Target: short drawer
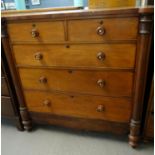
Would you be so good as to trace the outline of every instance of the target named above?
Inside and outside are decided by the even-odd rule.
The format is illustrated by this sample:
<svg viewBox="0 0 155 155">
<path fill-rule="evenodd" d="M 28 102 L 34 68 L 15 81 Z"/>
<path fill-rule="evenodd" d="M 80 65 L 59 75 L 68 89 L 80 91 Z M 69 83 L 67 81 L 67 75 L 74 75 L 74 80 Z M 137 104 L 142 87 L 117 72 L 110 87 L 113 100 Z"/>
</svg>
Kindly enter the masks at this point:
<svg viewBox="0 0 155 155">
<path fill-rule="evenodd" d="M 12 23 L 8 24 L 8 28 L 9 36 L 12 42 L 13 41 L 21 41 L 37 42 L 41 43 L 50 41 L 53 42 L 60 41 L 64 41 L 64 26 L 62 21 L 48 22 L 36 22 L 34 21 L 33 23 L 29 22 L 17 23 Z"/>
<path fill-rule="evenodd" d="M 2 116 L 14 116 L 14 114 L 13 107 L 11 102 L 12 102 L 10 97 L 2 96 L 1 97 L 1 112 Z"/>
<path fill-rule="evenodd" d="M 133 68 L 134 66 L 135 61 L 136 45 L 134 44 L 87 44 L 83 45 L 79 44 L 81 45 L 67 45 L 69 46 L 61 45 L 15 45 L 13 46 L 13 50 L 17 66 L 18 65 L 22 65 L 43 66 L 61 66 L 80 67 L 99 67 L 112 68 L 110 67 L 119 68 Z M 24 52 L 20 52 L 23 50 L 24 48 Z"/>
<path fill-rule="evenodd" d="M 71 116 L 84 118 L 97 119 L 113 121 L 120 122 L 129 122 L 129 121 L 131 114 L 131 110 L 132 108 L 130 99 L 122 98 L 112 98 L 104 97 L 81 95 L 69 95 L 63 94 L 51 93 L 36 91 L 25 91 L 24 93 L 27 106 L 29 111 L 35 112 L 48 113 L 64 116 Z"/>
<path fill-rule="evenodd" d="M 26 68 L 28 69 L 21 68 L 19 71 L 20 76 L 23 88 L 26 89 L 50 90 L 66 91 L 94 94 L 109 96 L 131 96 L 132 91 L 132 87 L 133 75 L 131 72 L 109 71 L 92 71 L 84 70 L 86 71 L 74 70 L 70 70 L 42 69 L 38 69 L 38 68 L 34 69 Z"/>
<path fill-rule="evenodd" d="M 5 96 L 9 96 L 9 92 L 7 83 L 5 77 L 2 77 L 1 80 L 1 94 Z"/>
<path fill-rule="evenodd" d="M 99 41 L 118 40 L 130 40 L 135 39 L 137 38 L 138 22 L 138 18 L 136 17 L 132 17 L 128 18 L 114 18 L 96 19 L 77 20 L 73 20 L 69 21 L 68 27 L 69 35 L 69 40 L 72 41 Z"/>
</svg>

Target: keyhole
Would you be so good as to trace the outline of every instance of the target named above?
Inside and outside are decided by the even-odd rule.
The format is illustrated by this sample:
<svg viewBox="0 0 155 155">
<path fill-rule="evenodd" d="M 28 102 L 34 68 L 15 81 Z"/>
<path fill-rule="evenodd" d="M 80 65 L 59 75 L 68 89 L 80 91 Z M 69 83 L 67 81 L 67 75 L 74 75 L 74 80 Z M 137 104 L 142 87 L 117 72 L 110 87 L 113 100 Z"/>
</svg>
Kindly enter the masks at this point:
<svg viewBox="0 0 155 155">
<path fill-rule="evenodd" d="M 73 71 L 72 70 L 68 70 L 69 73 L 73 73 Z"/>
<path fill-rule="evenodd" d="M 66 48 L 70 48 L 70 46 L 68 45 L 66 45 Z"/>
</svg>

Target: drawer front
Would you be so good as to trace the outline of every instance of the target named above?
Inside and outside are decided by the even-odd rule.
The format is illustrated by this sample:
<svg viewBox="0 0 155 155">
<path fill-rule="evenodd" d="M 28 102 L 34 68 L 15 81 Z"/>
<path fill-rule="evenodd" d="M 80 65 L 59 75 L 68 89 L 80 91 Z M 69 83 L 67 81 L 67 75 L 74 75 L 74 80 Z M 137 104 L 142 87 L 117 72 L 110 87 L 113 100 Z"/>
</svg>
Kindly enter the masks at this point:
<svg viewBox="0 0 155 155">
<path fill-rule="evenodd" d="M 103 97 L 91 96 L 83 95 L 85 96 L 79 95 L 70 95 L 62 94 L 50 93 L 35 91 L 25 91 L 24 94 L 25 94 L 25 98 L 27 105 L 29 111 L 35 112 L 52 113 L 50 114 L 62 115 L 86 118 L 99 119 L 112 121 L 127 122 L 129 121 L 131 113 L 131 103 L 129 99 L 123 98 L 113 98 Z"/>
<path fill-rule="evenodd" d="M 9 97 L 1 96 L 1 110 L 2 116 L 14 116 L 14 113 L 11 101 L 11 98 Z"/>
<path fill-rule="evenodd" d="M 118 40 L 126 40 L 135 39 L 137 38 L 138 22 L 138 18 L 136 17 L 132 17 L 130 18 L 117 18 L 101 19 L 75 20 L 69 21 L 69 40 L 72 41 L 99 41 Z"/>
<path fill-rule="evenodd" d="M 55 21 L 57 22 L 37 22 L 29 23 L 31 22 L 21 23 L 12 23 L 8 24 L 8 30 L 10 37 L 11 41 L 24 41 L 37 42 L 42 43 L 48 41 L 64 41 L 64 29 L 63 22 L 59 21 Z"/>
<path fill-rule="evenodd" d="M 113 71 L 115 72 L 105 71 L 81 71 L 73 70 L 75 71 L 69 70 L 62 70 L 40 69 L 19 69 L 19 73 L 21 78 L 22 84 L 24 89 L 28 89 L 51 90 L 67 91 L 76 92 L 95 94 L 109 96 L 131 96 L 132 90 L 132 84 L 133 74 L 129 72 L 119 72 Z"/>
<path fill-rule="evenodd" d="M 9 96 L 9 92 L 6 80 L 3 76 L 1 79 L 1 94 L 5 96 Z"/>
<path fill-rule="evenodd" d="M 135 44 L 88 44 L 84 45 L 70 45 L 68 48 L 64 45 L 45 45 L 17 45 L 13 46 L 13 49 L 16 62 L 19 65 L 24 65 L 45 66 L 63 66 L 82 67 L 108 67 L 106 68 L 114 67 L 118 67 L 123 68 L 128 67 L 133 68 L 134 66 L 135 58 L 135 54 L 136 48 Z M 23 50 L 24 48 L 24 52 L 20 52 Z"/>
</svg>

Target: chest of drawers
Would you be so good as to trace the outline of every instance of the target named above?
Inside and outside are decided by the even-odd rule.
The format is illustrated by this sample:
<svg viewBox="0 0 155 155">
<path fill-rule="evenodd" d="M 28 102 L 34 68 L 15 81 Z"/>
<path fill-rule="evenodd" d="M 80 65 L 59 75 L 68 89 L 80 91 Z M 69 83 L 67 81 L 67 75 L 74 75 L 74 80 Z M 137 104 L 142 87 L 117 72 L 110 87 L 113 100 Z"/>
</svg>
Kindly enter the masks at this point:
<svg viewBox="0 0 155 155">
<path fill-rule="evenodd" d="M 25 129 L 30 130 L 32 122 L 45 123 L 86 130 L 103 131 L 107 131 L 121 134 L 130 132 L 129 139 L 130 146 L 136 146 L 140 136 L 141 117 L 143 101 L 143 95 L 145 87 L 145 80 L 151 35 L 153 19 L 153 8 L 123 8 L 125 9 L 99 10 L 61 11 L 57 12 L 27 13 L 7 14 L 2 16 L 2 40 L 5 50 L 16 88 L 20 105 L 20 111 Z"/>
</svg>

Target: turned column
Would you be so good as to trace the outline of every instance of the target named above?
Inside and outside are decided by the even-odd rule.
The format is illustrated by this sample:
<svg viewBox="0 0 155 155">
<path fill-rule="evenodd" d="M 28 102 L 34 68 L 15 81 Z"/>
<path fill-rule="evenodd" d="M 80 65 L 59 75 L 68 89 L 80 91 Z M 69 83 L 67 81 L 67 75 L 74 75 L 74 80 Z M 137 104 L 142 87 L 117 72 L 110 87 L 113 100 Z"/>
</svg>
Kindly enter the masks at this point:
<svg viewBox="0 0 155 155">
<path fill-rule="evenodd" d="M 149 54 L 150 50 L 151 36 L 153 21 L 153 15 L 148 13 L 145 14 L 140 14 L 139 21 L 138 37 L 137 46 L 136 64 L 135 73 L 134 87 L 133 98 L 133 110 L 132 117 L 130 125 L 129 143 L 132 147 L 136 147 L 140 138 L 140 132 L 142 113 L 144 99 L 144 95 L 146 79 L 148 63 Z"/>
<path fill-rule="evenodd" d="M 2 17 L 1 24 L 1 40 L 3 45 L 5 56 L 6 54 L 7 61 L 11 74 L 13 81 L 14 86 L 16 91 L 17 97 L 19 104 L 20 107 L 19 108 L 20 114 L 22 119 L 22 123 L 24 127 L 25 130 L 31 130 L 32 126 L 31 125 L 31 121 L 29 116 L 28 113 L 25 103 L 24 98 L 21 87 L 20 83 L 20 79 L 19 79 L 15 65 L 13 61 L 12 56 L 11 47 L 9 43 L 9 37 L 7 31 L 7 24 L 5 19 L 3 18 Z"/>
</svg>

